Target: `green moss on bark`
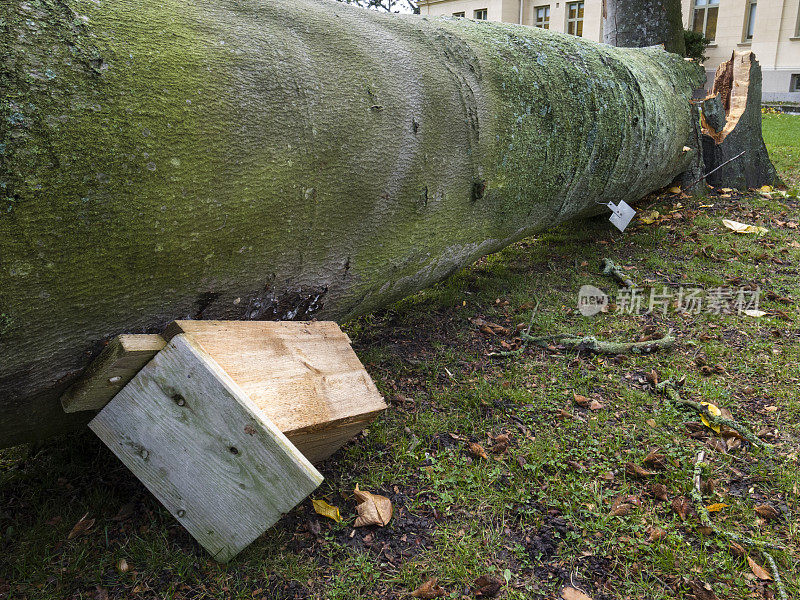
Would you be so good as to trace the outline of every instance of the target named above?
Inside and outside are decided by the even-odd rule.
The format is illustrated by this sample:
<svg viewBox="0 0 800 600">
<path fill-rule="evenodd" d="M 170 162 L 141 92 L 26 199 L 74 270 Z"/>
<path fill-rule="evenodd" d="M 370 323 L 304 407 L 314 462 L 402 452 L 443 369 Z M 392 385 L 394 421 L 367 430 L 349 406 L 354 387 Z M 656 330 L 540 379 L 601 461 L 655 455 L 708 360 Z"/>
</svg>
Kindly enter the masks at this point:
<svg viewBox="0 0 800 600">
<path fill-rule="evenodd" d="M 57 394 L 86 364 L 103 339 L 123 332 L 158 331 L 173 318 L 350 318 L 437 282 L 459 267 L 539 229 L 596 210 L 596 200 L 634 200 L 663 185 L 683 169 L 690 94 L 698 72 L 677 57 L 655 50 L 622 50 L 540 30 L 462 20 L 381 15 L 332 2 L 168 1 L 159 3 L 12 0 L 4 18 L 2 80 L 9 92 L 2 107 L 0 183 L 7 191 L 0 218 L 0 311 L 11 319 L 0 337 L 0 395 L 6 398 L 0 423 L 0 443 L 43 435 L 62 426 Z"/>
</svg>

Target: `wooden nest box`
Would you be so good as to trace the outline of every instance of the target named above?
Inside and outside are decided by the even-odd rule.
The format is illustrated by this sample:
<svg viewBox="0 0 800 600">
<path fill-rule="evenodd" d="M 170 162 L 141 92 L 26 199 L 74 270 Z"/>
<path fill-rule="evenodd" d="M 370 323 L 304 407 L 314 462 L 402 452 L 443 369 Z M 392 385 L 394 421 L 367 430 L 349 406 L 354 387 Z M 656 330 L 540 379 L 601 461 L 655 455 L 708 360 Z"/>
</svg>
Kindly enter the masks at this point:
<svg viewBox="0 0 800 600">
<path fill-rule="evenodd" d="M 351 347 L 349 339 L 334 322 L 175 321 L 160 335 L 123 335 L 112 341 L 61 399 L 65 411 L 100 410 L 88 425 L 100 438 L 217 560 L 228 561 L 312 492 L 323 480 L 313 464 L 325 460 L 387 408 L 380 394 Z"/>
</svg>

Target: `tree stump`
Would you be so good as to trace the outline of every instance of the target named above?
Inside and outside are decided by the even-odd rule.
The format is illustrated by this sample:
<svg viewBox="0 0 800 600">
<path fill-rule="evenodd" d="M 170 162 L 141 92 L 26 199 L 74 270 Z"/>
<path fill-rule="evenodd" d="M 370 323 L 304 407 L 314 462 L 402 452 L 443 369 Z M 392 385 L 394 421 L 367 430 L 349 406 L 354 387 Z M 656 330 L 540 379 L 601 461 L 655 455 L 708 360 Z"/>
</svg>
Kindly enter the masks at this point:
<svg viewBox="0 0 800 600">
<path fill-rule="evenodd" d="M 741 189 L 758 188 L 764 185 L 779 185 L 780 180 L 770 160 L 762 135 L 761 107 L 762 77 L 760 65 L 751 51 L 739 52 L 734 51 L 731 59 L 719 65 L 711 94 L 701 102 L 703 111 L 701 116 L 703 154 L 708 175 L 706 182 L 716 187 L 728 187 Z M 744 156 L 731 160 L 743 152 Z"/>
</svg>

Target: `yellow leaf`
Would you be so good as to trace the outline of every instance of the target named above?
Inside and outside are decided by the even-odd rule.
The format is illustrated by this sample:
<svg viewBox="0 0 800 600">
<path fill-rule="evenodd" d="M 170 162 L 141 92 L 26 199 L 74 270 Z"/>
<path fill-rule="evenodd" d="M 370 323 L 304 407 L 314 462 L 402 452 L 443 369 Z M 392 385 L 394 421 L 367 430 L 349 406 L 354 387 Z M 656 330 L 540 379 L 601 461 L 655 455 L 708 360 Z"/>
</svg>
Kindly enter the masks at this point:
<svg viewBox="0 0 800 600">
<path fill-rule="evenodd" d="M 724 193 L 730 193 L 734 190 L 731 188 L 721 188 L 721 190 L 720 191 Z"/>
<path fill-rule="evenodd" d="M 737 233 L 743 234 L 754 233 L 760 235 L 762 235 L 768 232 L 767 228 L 742 223 L 726 219 L 723 219 L 722 222 L 724 226 Z"/>
<path fill-rule="evenodd" d="M 720 416 L 721 412 L 719 408 L 715 405 L 707 402 L 701 402 L 701 405 L 707 407 L 709 413 L 715 416 Z M 716 433 L 720 433 L 720 427 L 715 424 L 711 424 L 706 417 L 707 416 L 701 414 L 701 419 L 702 423 L 716 432 Z"/>
<path fill-rule="evenodd" d="M 772 192 L 773 188 L 772 187 L 768 185 L 765 185 L 760 188 L 759 189 L 760 192 L 765 192 L 767 193 Z"/>
<path fill-rule="evenodd" d="M 724 503 L 717 503 L 707 506 L 708 513 L 709 512 L 719 512 L 723 509 L 729 507 L 729 505 Z"/>
<path fill-rule="evenodd" d="M 338 507 L 331 506 L 323 500 L 319 500 L 313 499 L 312 502 L 314 509 L 316 513 L 329 518 L 337 522 L 341 522 L 342 520 Z"/>
<path fill-rule="evenodd" d="M 652 224 L 660 217 L 660 213 L 657 211 L 651 211 L 649 215 L 640 217 L 640 221 L 646 224 Z"/>
<path fill-rule="evenodd" d="M 669 188 L 668 192 L 672 194 L 679 194 L 681 193 L 681 189 L 679 186 L 676 186 Z"/>
</svg>

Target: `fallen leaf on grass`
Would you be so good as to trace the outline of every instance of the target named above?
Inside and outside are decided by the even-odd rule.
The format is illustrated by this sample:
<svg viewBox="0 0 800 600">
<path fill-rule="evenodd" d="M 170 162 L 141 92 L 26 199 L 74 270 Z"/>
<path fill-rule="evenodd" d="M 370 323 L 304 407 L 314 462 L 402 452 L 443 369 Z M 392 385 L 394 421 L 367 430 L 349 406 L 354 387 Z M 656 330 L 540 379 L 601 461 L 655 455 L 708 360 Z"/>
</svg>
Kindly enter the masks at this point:
<svg viewBox="0 0 800 600">
<path fill-rule="evenodd" d="M 709 513 L 722 511 L 725 508 L 729 507 L 729 505 L 724 503 L 717 503 L 707 506 L 706 508 Z"/>
<path fill-rule="evenodd" d="M 759 505 L 754 508 L 755 512 L 760 516 L 765 519 L 770 520 L 774 520 L 779 519 L 780 515 L 779 511 L 772 506 L 767 504 L 762 504 L 764 505 Z"/>
<path fill-rule="evenodd" d="M 589 408 L 590 410 L 595 411 L 600 410 L 604 408 L 603 404 L 597 400 L 592 400 L 590 404 L 589 403 Z"/>
<path fill-rule="evenodd" d="M 656 473 L 647 470 L 642 467 L 631 462 L 627 462 L 625 467 L 626 473 L 631 476 L 644 478 L 649 477 L 656 475 Z"/>
<path fill-rule="evenodd" d="M 665 485 L 661 484 L 652 484 L 649 489 L 650 494 L 655 498 L 660 501 L 664 501 L 668 500 L 667 489 Z"/>
<path fill-rule="evenodd" d="M 648 542 L 652 543 L 653 542 L 659 541 L 665 538 L 667 534 L 664 530 L 658 527 L 651 527 L 648 532 L 649 533 L 648 538 Z"/>
<path fill-rule="evenodd" d="M 581 591 L 574 588 L 568 586 L 562 589 L 561 596 L 562 600 L 592 600 L 592 598 Z"/>
<path fill-rule="evenodd" d="M 357 483 L 354 492 L 354 494 L 359 502 L 356 508 L 359 515 L 354 524 L 355 527 L 374 525 L 384 526 L 388 524 L 392 516 L 393 509 L 391 501 L 384 496 L 373 494 L 367 491 L 360 490 Z"/>
<path fill-rule="evenodd" d="M 685 520 L 691 509 L 691 505 L 688 499 L 683 496 L 675 498 L 672 502 L 671 507 L 674 512 L 682 519 L 680 520 Z"/>
<path fill-rule="evenodd" d="M 753 309 L 747 309 L 742 311 L 747 316 L 755 318 L 763 317 L 764 316 L 768 314 L 765 311 Z"/>
<path fill-rule="evenodd" d="M 649 452 L 642 462 L 648 466 L 666 469 L 669 465 L 665 456 L 656 449 Z"/>
<path fill-rule="evenodd" d="M 502 586 L 502 581 L 499 579 L 491 577 L 486 575 L 482 575 L 475 579 L 473 588 L 476 596 L 481 597 L 495 597 L 499 593 Z"/>
<path fill-rule="evenodd" d="M 494 438 L 494 442 L 492 446 L 491 450 L 493 454 L 503 454 L 508 449 L 510 441 L 508 434 L 501 434 Z"/>
<path fill-rule="evenodd" d="M 747 561 L 750 568 L 753 573 L 757 578 L 761 580 L 766 581 L 772 580 L 771 575 L 762 567 L 757 563 L 749 556 L 747 556 Z"/>
<path fill-rule="evenodd" d="M 682 190 L 681 189 L 679 186 L 674 186 L 668 189 L 668 191 L 669 193 L 674 194 L 680 194 Z"/>
<path fill-rule="evenodd" d="M 690 580 L 688 584 L 692 590 L 695 600 L 718 600 L 718 596 L 714 592 L 709 584 Z"/>
<path fill-rule="evenodd" d="M 130 567 L 126 560 L 126 559 L 123 558 L 118 561 L 116 566 L 117 570 L 121 573 L 125 573 L 129 571 Z"/>
<path fill-rule="evenodd" d="M 478 458 L 488 459 L 488 456 L 483 446 L 477 443 L 470 443 L 468 447 L 470 454 Z"/>
<path fill-rule="evenodd" d="M 587 397 L 573 392 L 573 398 L 576 404 L 580 407 L 585 408 L 589 407 L 590 401 Z"/>
<path fill-rule="evenodd" d="M 708 411 L 711 415 L 717 416 L 721 416 L 721 411 L 716 405 L 706 402 L 701 402 L 701 405 L 707 407 Z M 711 424 L 708 420 L 705 415 L 701 414 L 701 420 L 703 423 L 705 425 L 716 432 L 716 433 L 720 433 L 720 429 L 719 425 Z"/>
<path fill-rule="evenodd" d="M 431 599 L 442 597 L 446 595 L 446 591 L 437 584 L 437 578 L 432 578 L 424 583 L 411 593 L 411 597 L 426 599 L 430 600 Z"/>
<path fill-rule="evenodd" d="M 657 211 L 652 211 L 646 216 L 640 217 L 640 221 L 645 224 L 652 224 L 658 220 L 661 214 Z"/>
<path fill-rule="evenodd" d="M 722 219 L 722 224 L 726 227 L 737 233 L 744 234 L 750 234 L 750 233 L 762 235 L 768 232 L 767 228 L 742 223 L 726 219 Z"/>
<path fill-rule="evenodd" d="M 70 540 L 85 534 L 89 532 L 95 523 L 95 519 L 87 519 L 89 513 L 87 512 L 74 526 L 68 535 L 66 540 Z"/>
<path fill-rule="evenodd" d="M 730 541 L 729 548 L 733 554 L 739 557 L 745 557 L 746 552 L 743 546 L 734 541 Z"/>
<path fill-rule="evenodd" d="M 312 504 L 316 513 L 329 518 L 337 522 L 341 522 L 342 520 L 338 507 L 333 506 L 322 500 L 312 499 Z"/>
</svg>

